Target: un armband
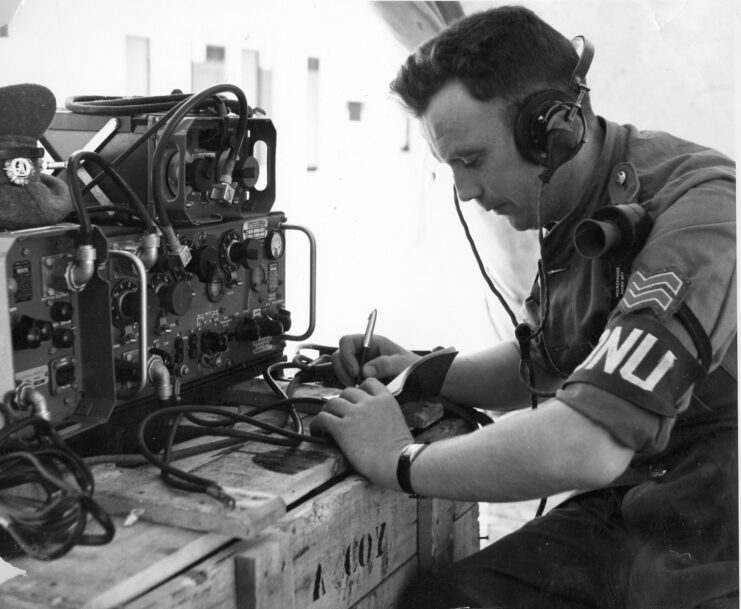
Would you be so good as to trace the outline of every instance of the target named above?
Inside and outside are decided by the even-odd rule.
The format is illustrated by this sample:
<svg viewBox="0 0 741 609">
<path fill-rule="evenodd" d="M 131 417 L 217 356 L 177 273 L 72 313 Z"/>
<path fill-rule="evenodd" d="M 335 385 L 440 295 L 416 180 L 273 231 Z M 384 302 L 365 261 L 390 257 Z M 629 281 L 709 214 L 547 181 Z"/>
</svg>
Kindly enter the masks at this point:
<svg viewBox="0 0 741 609">
<path fill-rule="evenodd" d="M 630 315 L 620 317 L 604 331 L 597 345 L 586 359 L 571 374 L 563 385 L 579 382 L 591 384 L 647 410 L 666 417 L 675 417 L 680 398 L 705 372 L 700 364 L 684 347 L 676 337 L 659 322 L 647 315 Z"/>
</svg>

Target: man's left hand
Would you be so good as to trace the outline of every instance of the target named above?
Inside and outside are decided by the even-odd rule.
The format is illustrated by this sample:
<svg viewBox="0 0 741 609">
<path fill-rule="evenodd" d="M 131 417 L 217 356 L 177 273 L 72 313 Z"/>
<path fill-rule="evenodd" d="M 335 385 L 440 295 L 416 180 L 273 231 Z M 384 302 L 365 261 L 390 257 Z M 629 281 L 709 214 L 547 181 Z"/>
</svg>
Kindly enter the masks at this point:
<svg viewBox="0 0 741 609">
<path fill-rule="evenodd" d="M 356 470 L 374 483 L 387 488 L 399 489 L 396 477 L 397 462 L 401 450 L 413 440 L 398 403 L 382 383 L 374 378 L 369 378 L 358 387 L 347 387 L 339 396 L 328 401 L 322 410 L 311 423 L 312 435 L 330 434 Z"/>
</svg>

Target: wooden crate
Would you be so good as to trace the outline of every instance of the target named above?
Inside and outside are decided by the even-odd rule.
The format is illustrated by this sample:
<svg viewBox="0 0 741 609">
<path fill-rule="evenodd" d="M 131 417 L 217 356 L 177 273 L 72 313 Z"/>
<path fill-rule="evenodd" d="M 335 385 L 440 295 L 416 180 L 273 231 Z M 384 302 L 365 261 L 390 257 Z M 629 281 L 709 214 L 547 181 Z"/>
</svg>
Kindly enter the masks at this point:
<svg viewBox="0 0 741 609">
<path fill-rule="evenodd" d="M 118 534 L 110 545 L 95 547 L 77 546 L 64 557 L 46 564 L 23 557 L 9 561 L 29 573 L 0 585 L 0 608 L 21 609 L 52 607 L 59 609 L 390 609 L 395 608 L 402 590 L 421 573 L 434 571 L 479 549 L 478 504 L 431 499 L 413 499 L 404 494 L 378 488 L 351 472 L 344 457 L 332 446 L 302 444 L 294 449 L 249 442 L 238 447 L 197 456 L 178 462 L 179 467 L 217 481 L 236 495 L 237 507 L 231 511 L 209 496 L 166 488 L 153 468 L 122 469 L 111 466 L 95 466 L 96 498 L 116 520 Z M 461 432 L 455 422 L 443 421 L 425 434 L 431 440 Z M 123 524 L 134 509 L 140 518 L 128 527 Z"/>
<path fill-rule="evenodd" d="M 400 493 L 378 489 L 356 476 L 352 476 L 290 511 L 276 523 L 251 540 L 239 541 L 207 558 L 124 606 L 130 609 L 214 609 L 218 608 L 261 609 L 389 609 L 396 607 L 400 594 L 420 573 L 439 568 L 478 549 L 477 505 L 430 499 L 414 500 Z"/>
<path fill-rule="evenodd" d="M 75 547 L 67 556 L 47 564 L 23 558 L 11 562 L 29 573 L 26 577 L 17 577 L 0 587 L 0 606 L 16 609 L 43 607 L 101 609 L 120 607 L 132 609 L 287 609 L 394 608 L 401 592 L 417 575 L 437 569 L 478 550 L 478 505 L 433 499 L 415 500 L 397 492 L 380 489 L 353 474 L 293 508 L 250 539 L 238 539 L 224 534 L 206 533 L 141 520 L 130 526 L 122 526 L 122 518 L 117 518 L 117 536 L 110 545 L 99 547 Z"/>
</svg>

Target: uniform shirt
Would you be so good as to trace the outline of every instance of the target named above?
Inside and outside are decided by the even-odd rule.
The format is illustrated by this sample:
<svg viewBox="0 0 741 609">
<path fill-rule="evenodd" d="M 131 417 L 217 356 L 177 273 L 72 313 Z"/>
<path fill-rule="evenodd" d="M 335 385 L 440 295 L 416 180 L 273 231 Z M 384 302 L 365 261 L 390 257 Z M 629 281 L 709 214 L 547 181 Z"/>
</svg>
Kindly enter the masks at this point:
<svg viewBox="0 0 741 609">
<path fill-rule="evenodd" d="M 702 422 L 723 424 L 736 417 L 735 406 L 713 411 L 713 404 L 692 403 L 690 391 L 663 397 L 665 403 L 643 408 L 602 386 L 573 380 L 572 371 L 588 357 L 605 331 L 615 327 L 629 315 L 649 317 L 669 330 L 693 357 L 697 352 L 694 343 L 674 315 L 661 320 L 650 306 L 628 309 L 614 308 L 611 293 L 609 265 L 580 257 L 573 245 L 574 229 L 579 222 L 610 203 L 610 183 L 614 178 L 614 167 L 620 163 L 632 165 L 641 185 L 634 198 L 646 208 L 654 224 L 645 244 L 633 260 L 628 285 L 669 272 L 683 285 L 674 305 L 686 303 L 709 335 L 712 353 L 711 374 L 722 364 L 735 377 L 736 296 L 735 257 L 735 164 L 722 154 L 659 132 L 643 132 L 604 121 L 605 142 L 592 182 L 573 211 L 546 235 L 542 252 L 549 294 L 549 312 L 544 333 L 536 345 L 540 365 L 566 378 L 557 398 L 606 428 L 622 443 L 641 453 L 657 452 L 667 447 L 673 425 Z M 538 282 L 525 305 L 526 321 L 535 327 L 542 316 Z M 717 377 L 712 375 L 699 382 L 698 389 Z M 673 297 L 671 285 L 664 296 Z"/>
<path fill-rule="evenodd" d="M 654 548 L 663 548 L 682 556 L 678 569 L 703 565 L 708 585 L 731 589 L 738 584 L 736 570 L 727 566 L 738 560 L 738 480 L 737 457 L 735 163 L 720 153 L 659 132 L 645 132 L 601 120 L 605 130 L 605 143 L 590 186 L 572 212 L 549 231 L 544 240 L 542 255 L 549 297 L 545 328 L 530 350 L 537 369 L 542 368 L 565 378 L 556 397 L 607 430 L 621 443 L 637 451 L 628 470 L 612 485 L 627 488 L 621 509 L 626 520 Z M 610 265 L 580 257 L 573 244 L 575 226 L 615 199 L 616 166 L 628 167 L 638 182 L 633 198 L 647 210 L 654 225 L 628 272 L 626 296 L 618 301 L 612 298 Z M 669 345 L 674 360 L 655 360 L 643 371 L 631 361 L 632 349 L 620 349 L 634 329 L 640 345 L 643 328 L 658 337 L 655 346 Z M 710 344 L 709 374 L 698 374 L 696 343 L 673 312 L 684 303 L 702 324 Z M 537 281 L 523 309 L 527 323 L 536 328 L 545 311 Z M 679 361 L 696 370 L 672 377 L 670 371 L 655 385 L 653 381 Z M 599 339 L 613 339 L 610 352 Z M 583 368 L 596 361 L 591 371 Z M 623 330 L 618 340 L 613 332 Z"/>
</svg>

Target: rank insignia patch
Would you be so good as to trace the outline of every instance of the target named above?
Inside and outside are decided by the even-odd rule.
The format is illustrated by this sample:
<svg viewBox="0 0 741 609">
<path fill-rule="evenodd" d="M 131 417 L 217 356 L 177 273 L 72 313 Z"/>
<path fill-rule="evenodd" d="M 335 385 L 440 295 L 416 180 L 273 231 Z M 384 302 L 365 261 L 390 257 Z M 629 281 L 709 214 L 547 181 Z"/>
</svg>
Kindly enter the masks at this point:
<svg viewBox="0 0 741 609">
<path fill-rule="evenodd" d="M 654 271 L 650 271 L 643 267 L 639 267 L 632 275 L 622 299 L 617 307 L 624 313 L 628 313 L 645 308 L 650 308 L 664 322 L 679 309 L 689 286 L 689 281 L 678 269 L 671 267 Z"/>
</svg>

